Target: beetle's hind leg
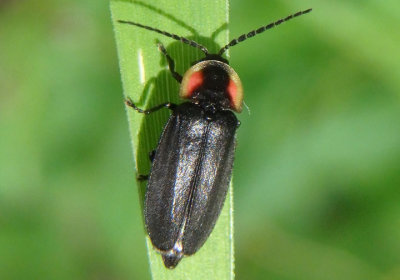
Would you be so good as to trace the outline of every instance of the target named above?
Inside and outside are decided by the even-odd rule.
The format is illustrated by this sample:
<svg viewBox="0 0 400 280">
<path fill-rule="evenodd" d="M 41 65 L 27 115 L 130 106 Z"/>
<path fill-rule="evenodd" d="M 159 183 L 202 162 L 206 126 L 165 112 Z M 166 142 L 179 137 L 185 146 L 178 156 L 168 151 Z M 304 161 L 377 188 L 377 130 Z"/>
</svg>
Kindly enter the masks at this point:
<svg viewBox="0 0 400 280">
<path fill-rule="evenodd" d="M 136 178 L 137 180 L 141 182 L 144 181 L 148 180 L 149 179 L 149 175 L 138 174 Z"/>
<path fill-rule="evenodd" d="M 163 108 L 167 108 L 168 109 L 173 110 L 176 108 L 176 104 L 167 102 L 168 103 L 163 103 L 152 108 L 145 110 L 142 109 L 137 107 L 129 97 L 125 100 L 125 104 L 130 107 L 137 111 L 137 112 L 142 113 L 147 115 L 154 112 L 159 110 Z"/>
<path fill-rule="evenodd" d="M 152 150 L 149 154 L 149 158 L 151 162 L 153 162 L 155 157 L 156 150 Z"/>
<path fill-rule="evenodd" d="M 174 79 L 178 81 L 178 83 L 181 83 L 182 79 L 182 76 L 178 73 L 175 70 L 175 64 L 174 60 L 170 57 L 162 43 L 158 43 L 158 47 L 159 49 L 163 54 L 166 58 L 168 63 L 169 69 Z"/>
<path fill-rule="evenodd" d="M 146 181 L 149 179 L 149 175 L 138 174 L 136 177 L 136 178 L 139 182 Z M 149 158 L 152 163 L 154 161 L 154 157 L 155 157 L 156 150 L 154 150 L 149 153 Z"/>
</svg>

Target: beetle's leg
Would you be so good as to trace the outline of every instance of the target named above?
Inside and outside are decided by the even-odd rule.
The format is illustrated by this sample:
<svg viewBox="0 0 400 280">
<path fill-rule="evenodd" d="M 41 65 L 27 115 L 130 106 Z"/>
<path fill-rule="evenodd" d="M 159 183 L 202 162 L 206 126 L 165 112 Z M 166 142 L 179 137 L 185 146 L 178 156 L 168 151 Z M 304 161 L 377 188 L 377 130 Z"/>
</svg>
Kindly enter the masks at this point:
<svg viewBox="0 0 400 280">
<path fill-rule="evenodd" d="M 149 175 L 144 175 L 140 174 L 138 175 L 137 175 L 136 179 L 141 182 L 141 181 L 145 181 L 149 179 Z"/>
<path fill-rule="evenodd" d="M 136 178 L 139 182 L 145 181 L 149 179 L 149 175 L 138 174 Z M 149 153 L 149 158 L 152 163 L 153 161 L 155 156 L 155 152 L 157 151 L 154 150 Z"/>
<path fill-rule="evenodd" d="M 167 108 L 168 109 L 173 110 L 176 108 L 176 104 L 172 103 L 163 103 L 152 108 L 145 110 L 138 108 L 129 97 L 125 100 L 126 105 L 132 108 L 140 113 L 147 114 L 149 114 L 159 110 L 163 108 Z"/>
<path fill-rule="evenodd" d="M 149 158 L 152 163 L 154 160 L 156 151 L 154 150 L 149 153 Z"/>
<path fill-rule="evenodd" d="M 237 122 L 236 127 L 239 128 L 241 124 L 241 123 L 238 119 Z"/>
<path fill-rule="evenodd" d="M 182 79 L 182 76 L 178 73 L 175 70 L 175 63 L 173 59 L 169 56 L 164 46 L 160 43 L 158 45 L 159 50 L 163 53 L 166 58 L 168 63 L 169 69 L 174 79 L 178 81 L 178 83 L 181 83 Z"/>
</svg>

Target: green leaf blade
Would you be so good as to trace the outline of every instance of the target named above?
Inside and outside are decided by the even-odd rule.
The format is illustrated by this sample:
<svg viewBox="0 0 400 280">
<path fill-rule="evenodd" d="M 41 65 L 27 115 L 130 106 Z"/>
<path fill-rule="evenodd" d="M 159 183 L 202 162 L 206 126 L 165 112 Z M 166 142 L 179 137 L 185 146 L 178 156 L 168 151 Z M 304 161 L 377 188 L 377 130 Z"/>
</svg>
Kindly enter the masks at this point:
<svg viewBox="0 0 400 280">
<path fill-rule="evenodd" d="M 140 1 L 114 1 L 110 2 L 116 40 L 124 93 L 125 98 L 129 97 L 141 108 L 148 108 L 168 101 L 176 103 L 180 102 L 178 97 L 179 85 L 172 77 L 167 67 L 165 59 L 157 48 L 157 42 L 162 43 L 176 63 L 176 69 L 182 76 L 193 62 L 205 56 L 201 51 L 182 43 L 153 32 L 133 26 L 118 23 L 117 20 L 127 20 L 158 28 L 194 40 L 207 47 L 210 52 L 215 52 L 228 42 L 228 0 L 206 1 L 151 0 L 145 3 Z M 160 254 L 155 251 L 148 237 L 146 237 L 151 272 L 153 279 L 234 279 L 233 234 L 233 197 L 231 185 L 223 210 L 211 235 L 202 248 L 193 256 L 185 257 L 175 269 L 171 270 L 164 267 Z M 164 125 L 169 116 L 168 110 L 162 110 L 156 113 L 146 116 L 127 108 L 128 117 L 136 170 L 138 174 L 148 174 L 150 169 L 149 152 L 156 148 L 158 140 Z M 144 202 L 145 183 L 141 183 L 138 187 L 142 206 Z"/>
</svg>

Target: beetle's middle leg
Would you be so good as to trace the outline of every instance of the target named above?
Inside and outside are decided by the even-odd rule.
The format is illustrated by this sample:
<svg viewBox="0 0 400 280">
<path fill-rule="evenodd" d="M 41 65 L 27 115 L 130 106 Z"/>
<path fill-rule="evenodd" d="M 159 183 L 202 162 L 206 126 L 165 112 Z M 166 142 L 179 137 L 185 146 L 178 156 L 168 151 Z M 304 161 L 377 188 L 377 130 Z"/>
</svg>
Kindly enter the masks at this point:
<svg viewBox="0 0 400 280">
<path fill-rule="evenodd" d="M 174 60 L 170 57 L 165 48 L 161 43 L 158 43 L 158 47 L 160 51 L 161 52 L 162 52 L 164 56 L 165 56 L 168 63 L 169 69 L 174 79 L 178 81 L 178 83 L 181 83 L 182 79 L 182 76 L 178 73 L 175 70 L 175 64 Z"/>
<path fill-rule="evenodd" d="M 137 112 L 142 113 L 147 115 L 154 112 L 159 110 L 163 108 L 168 108 L 166 109 L 174 110 L 175 109 L 177 105 L 176 104 L 167 102 L 168 103 L 163 103 L 152 108 L 145 110 L 142 109 L 137 107 L 129 97 L 125 100 L 125 104 L 130 107 L 137 111 Z"/>
</svg>

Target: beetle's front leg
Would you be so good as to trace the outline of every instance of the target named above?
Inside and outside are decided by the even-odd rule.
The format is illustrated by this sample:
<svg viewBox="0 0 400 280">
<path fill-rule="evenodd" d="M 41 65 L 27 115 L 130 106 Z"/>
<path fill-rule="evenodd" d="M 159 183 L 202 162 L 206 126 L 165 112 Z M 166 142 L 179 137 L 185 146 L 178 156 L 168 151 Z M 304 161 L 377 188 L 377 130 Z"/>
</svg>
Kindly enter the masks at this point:
<svg viewBox="0 0 400 280">
<path fill-rule="evenodd" d="M 178 83 L 181 83 L 182 81 L 182 76 L 178 73 L 175 70 L 175 64 L 174 60 L 170 57 L 165 48 L 163 45 L 164 44 L 159 43 L 158 46 L 159 49 L 163 54 L 166 58 L 168 63 L 169 69 L 174 79 L 178 81 Z"/>
</svg>

